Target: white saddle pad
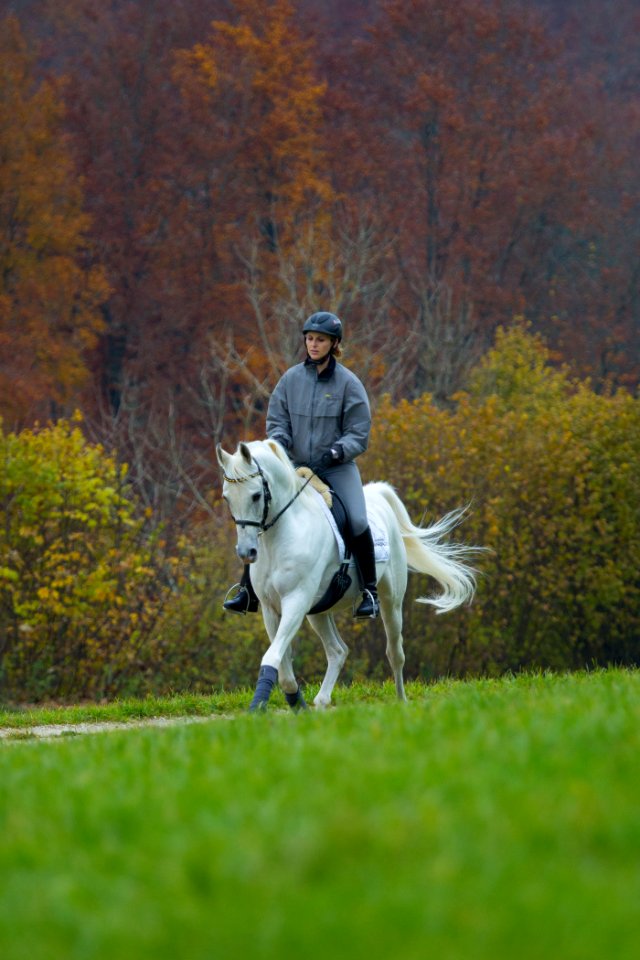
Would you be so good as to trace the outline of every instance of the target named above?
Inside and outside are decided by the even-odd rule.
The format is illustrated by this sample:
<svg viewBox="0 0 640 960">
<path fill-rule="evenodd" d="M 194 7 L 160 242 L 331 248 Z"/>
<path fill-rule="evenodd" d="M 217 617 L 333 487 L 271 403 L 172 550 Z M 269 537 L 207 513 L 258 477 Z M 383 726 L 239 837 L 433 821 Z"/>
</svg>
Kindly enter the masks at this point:
<svg viewBox="0 0 640 960">
<path fill-rule="evenodd" d="M 389 546 L 386 531 L 375 524 L 375 522 L 370 518 L 370 527 L 374 543 L 375 558 L 377 563 L 382 563 L 389 560 Z M 333 515 L 320 493 L 313 489 L 313 491 L 322 505 L 326 517 L 332 528 L 339 550 L 340 562 L 343 562 L 345 558 L 345 546 L 344 541 L 339 531 Z M 354 565 L 353 556 L 350 561 L 350 565 Z"/>
</svg>

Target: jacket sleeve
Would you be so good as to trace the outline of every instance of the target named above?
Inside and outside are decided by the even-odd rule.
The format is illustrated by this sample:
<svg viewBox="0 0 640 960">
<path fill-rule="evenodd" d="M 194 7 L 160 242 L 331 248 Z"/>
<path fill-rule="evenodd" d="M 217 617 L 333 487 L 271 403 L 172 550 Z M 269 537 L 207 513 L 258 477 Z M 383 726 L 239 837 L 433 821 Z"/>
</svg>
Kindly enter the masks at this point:
<svg viewBox="0 0 640 960">
<path fill-rule="evenodd" d="M 357 377 L 352 377 L 346 386 L 343 409 L 342 424 L 342 434 L 338 442 L 344 453 L 344 461 L 353 460 L 367 449 L 371 426 L 371 415 L 369 401 L 364 387 Z"/>
<path fill-rule="evenodd" d="M 289 452 L 292 447 L 292 431 L 291 420 L 288 406 L 286 386 L 286 373 L 278 382 L 271 395 L 268 405 L 266 420 L 266 431 L 269 438 L 277 441 Z"/>
</svg>

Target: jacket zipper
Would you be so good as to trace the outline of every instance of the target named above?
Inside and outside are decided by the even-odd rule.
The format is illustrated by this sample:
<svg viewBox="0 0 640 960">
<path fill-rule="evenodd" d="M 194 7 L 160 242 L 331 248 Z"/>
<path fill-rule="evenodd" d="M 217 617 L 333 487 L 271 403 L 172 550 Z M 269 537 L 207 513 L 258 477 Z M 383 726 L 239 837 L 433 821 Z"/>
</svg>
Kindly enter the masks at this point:
<svg viewBox="0 0 640 960">
<path fill-rule="evenodd" d="M 316 379 L 313 386 L 311 410 L 312 414 L 309 435 L 309 463 L 313 463 L 312 451 L 313 453 L 313 439 L 315 424 L 315 399 L 318 383 L 318 378 L 317 371 L 314 371 L 316 375 Z"/>
</svg>

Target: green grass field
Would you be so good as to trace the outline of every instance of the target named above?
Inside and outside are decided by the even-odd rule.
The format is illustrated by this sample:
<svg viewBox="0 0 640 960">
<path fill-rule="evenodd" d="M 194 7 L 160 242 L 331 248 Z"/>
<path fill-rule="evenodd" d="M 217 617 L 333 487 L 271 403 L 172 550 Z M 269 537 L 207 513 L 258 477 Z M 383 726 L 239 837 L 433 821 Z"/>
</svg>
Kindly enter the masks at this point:
<svg viewBox="0 0 640 960">
<path fill-rule="evenodd" d="M 244 697 L 225 703 L 233 718 L 163 729 L 146 728 L 43 741 L 0 741 L 0 956 L 5 960 L 206 960 L 213 958 L 386 958 L 402 960 L 490 958 L 545 960 L 636 960 L 640 942 L 640 672 L 610 670 L 598 673 L 410 686 L 410 705 L 394 704 L 389 686 L 337 690 L 338 710 L 296 716 L 276 710 L 258 718 L 239 713 Z M 222 711 L 218 701 L 190 701 L 189 713 Z M 0 726 L 16 715 L 1 715 Z"/>
</svg>

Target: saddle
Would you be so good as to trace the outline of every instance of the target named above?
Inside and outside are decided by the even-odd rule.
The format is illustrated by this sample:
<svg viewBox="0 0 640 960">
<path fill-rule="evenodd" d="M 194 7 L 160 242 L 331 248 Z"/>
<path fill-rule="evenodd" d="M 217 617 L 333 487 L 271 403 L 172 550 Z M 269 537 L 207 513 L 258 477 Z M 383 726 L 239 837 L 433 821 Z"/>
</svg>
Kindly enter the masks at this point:
<svg viewBox="0 0 640 960">
<path fill-rule="evenodd" d="M 350 541 L 351 537 L 350 526 L 346 510 L 339 496 L 317 475 L 308 467 L 298 467 L 295 472 L 302 478 L 309 481 L 310 486 L 320 494 L 331 512 L 338 531 L 345 543 L 346 550 L 350 553 Z"/>
<path fill-rule="evenodd" d="M 347 570 L 351 559 L 350 536 L 350 526 L 345 508 L 341 500 L 334 491 L 307 467 L 299 467 L 296 472 L 305 479 L 310 478 L 309 483 L 323 498 L 331 511 L 338 530 L 344 541 L 345 547 L 345 555 L 343 561 L 333 577 L 323 596 L 307 613 L 314 614 L 325 612 L 340 601 L 353 581 Z"/>
</svg>

